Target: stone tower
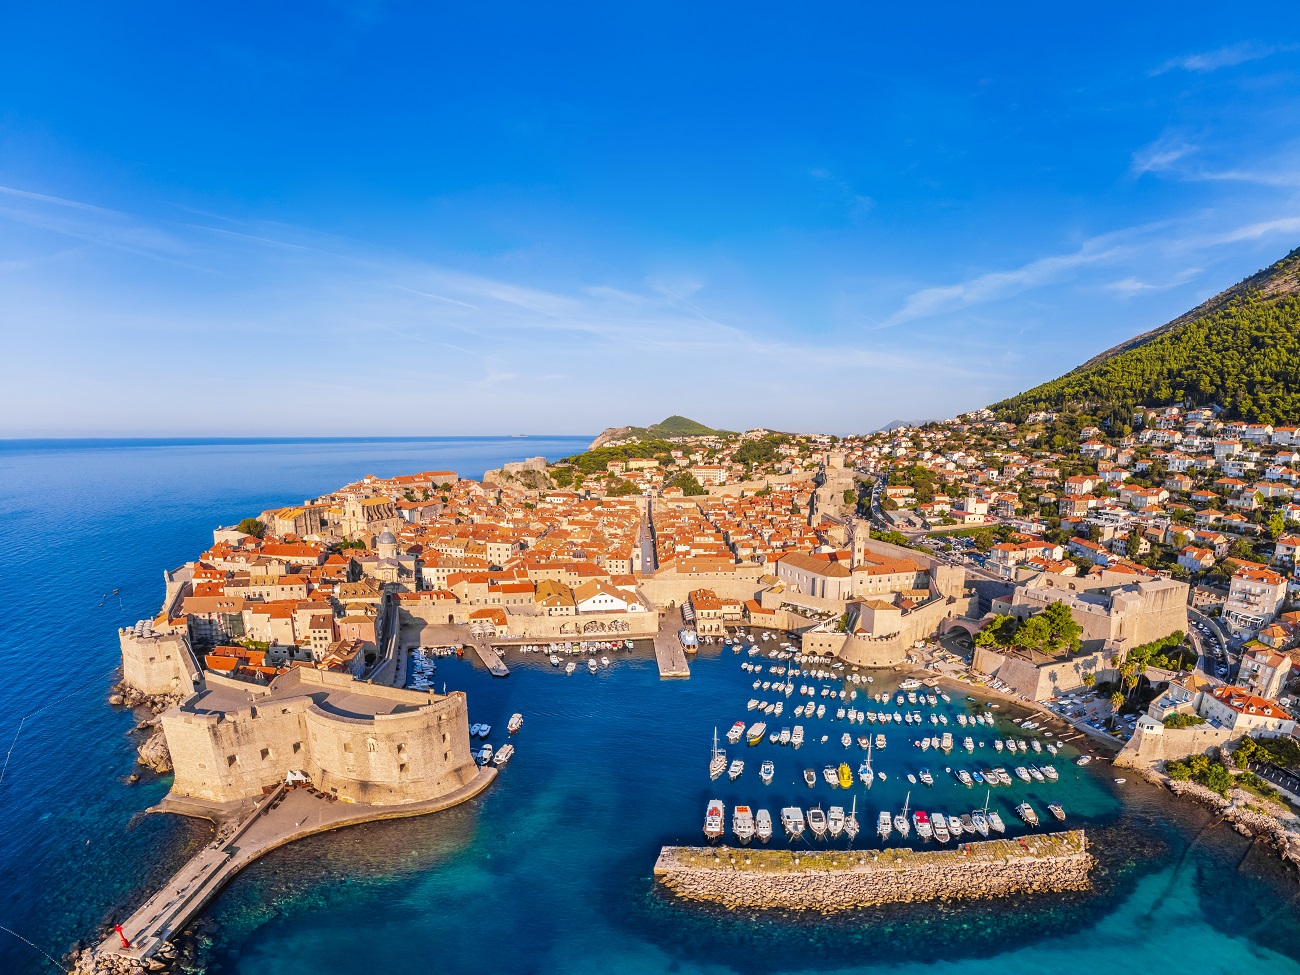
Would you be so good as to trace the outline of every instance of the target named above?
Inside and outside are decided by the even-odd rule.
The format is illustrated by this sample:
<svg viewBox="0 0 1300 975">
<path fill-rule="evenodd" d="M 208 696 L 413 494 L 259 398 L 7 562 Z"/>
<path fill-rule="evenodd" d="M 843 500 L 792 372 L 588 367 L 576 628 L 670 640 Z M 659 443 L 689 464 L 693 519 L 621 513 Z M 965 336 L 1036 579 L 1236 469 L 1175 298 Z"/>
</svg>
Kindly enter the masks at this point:
<svg viewBox="0 0 1300 975">
<path fill-rule="evenodd" d="M 867 551 L 866 543 L 870 536 L 870 525 L 865 519 L 854 517 L 851 522 L 850 531 L 851 567 L 856 567 L 864 563 Z"/>
</svg>

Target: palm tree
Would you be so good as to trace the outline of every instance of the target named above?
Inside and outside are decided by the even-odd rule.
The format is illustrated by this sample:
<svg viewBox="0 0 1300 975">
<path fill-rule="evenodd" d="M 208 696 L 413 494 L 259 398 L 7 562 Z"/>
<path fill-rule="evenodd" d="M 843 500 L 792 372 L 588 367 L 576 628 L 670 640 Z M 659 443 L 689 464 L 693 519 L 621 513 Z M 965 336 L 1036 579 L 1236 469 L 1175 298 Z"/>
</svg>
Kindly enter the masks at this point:
<svg viewBox="0 0 1300 975">
<path fill-rule="evenodd" d="M 1117 714 L 1125 702 L 1125 696 L 1118 690 L 1111 694 L 1110 699 L 1110 703 L 1113 709 Z"/>
<path fill-rule="evenodd" d="M 1095 686 L 1097 678 L 1095 672 L 1088 671 L 1082 674 L 1082 682 L 1085 687 L 1091 688 Z"/>
</svg>

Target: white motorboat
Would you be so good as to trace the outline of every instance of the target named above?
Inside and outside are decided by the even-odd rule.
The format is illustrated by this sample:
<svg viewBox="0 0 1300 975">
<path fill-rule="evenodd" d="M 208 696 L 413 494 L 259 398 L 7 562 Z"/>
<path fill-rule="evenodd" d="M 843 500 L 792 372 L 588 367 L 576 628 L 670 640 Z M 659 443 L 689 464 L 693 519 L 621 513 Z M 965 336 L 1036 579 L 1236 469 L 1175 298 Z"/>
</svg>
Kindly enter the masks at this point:
<svg viewBox="0 0 1300 975">
<path fill-rule="evenodd" d="M 593 674 L 597 673 L 598 667 L 596 660 L 593 658 L 589 658 L 588 663 L 588 667 L 589 671 Z"/>
<path fill-rule="evenodd" d="M 493 761 L 497 767 L 501 767 L 507 764 L 510 760 L 514 753 L 514 746 L 508 743 L 502 746 L 495 754 Z"/>
<path fill-rule="evenodd" d="M 992 811 L 986 810 L 987 821 L 990 829 L 999 834 L 1005 833 L 1005 825 L 1000 816 L 996 811 Z"/>
<path fill-rule="evenodd" d="M 847 748 L 851 746 L 852 742 L 852 738 L 850 734 L 846 732 L 841 737 L 841 743 L 843 747 Z"/>
<path fill-rule="evenodd" d="M 838 786 L 838 774 L 836 768 L 828 765 L 823 768 L 823 777 L 827 783 L 833 786 Z"/>
<path fill-rule="evenodd" d="M 824 837 L 827 831 L 828 825 L 826 813 L 817 806 L 807 811 L 807 823 L 815 838 L 820 839 Z"/>
<path fill-rule="evenodd" d="M 566 674 L 572 674 L 576 669 L 576 663 L 573 661 L 568 661 L 565 667 Z"/>
<path fill-rule="evenodd" d="M 826 818 L 827 830 L 832 838 L 837 838 L 844 830 L 846 816 L 842 807 L 833 805 L 827 811 Z"/>
<path fill-rule="evenodd" d="M 766 843 L 772 838 L 773 825 L 770 813 L 765 809 L 759 809 L 755 816 L 755 831 L 757 836 L 762 843 Z"/>
<path fill-rule="evenodd" d="M 774 763 L 770 760 L 764 762 L 760 769 L 760 777 L 764 784 L 770 784 L 774 776 Z"/>
<path fill-rule="evenodd" d="M 523 717 L 521 713 L 514 713 L 509 720 L 507 727 L 508 733 L 512 735 L 516 733 L 521 729 L 523 722 Z"/>
<path fill-rule="evenodd" d="M 743 773 L 744 767 L 744 761 L 738 758 L 731 761 L 728 769 L 728 773 L 730 780 L 734 781 Z"/>
<path fill-rule="evenodd" d="M 935 812 L 931 818 L 931 827 L 934 837 L 937 842 L 944 843 L 948 842 L 951 837 L 947 822 L 947 818 L 942 812 Z M 922 833 L 918 825 L 918 834 Z"/>
<path fill-rule="evenodd" d="M 1016 806 L 1016 813 L 1030 826 L 1035 828 L 1039 823 L 1038 815 L 1031 805 L 1027 802 L 1023 802 Z"/>
<path fill-rule="evenodd" d="M 602 656 L 600 660 L 601 666 L 605 667 L 609 667 L 609 660 L 607 656 Z"/>
<path fill-rule="evenodd" d="M 892 825 L 890 815 L 887 810 L 882 810 L 878 815 L 877 834 L 881 840 L 887 839 L 892 831 Z"/>
<path fill-rule="evenodd" d="M 560 658 L 555 654 L 551 654 L 549 658 L 550 662 L 553 667 L 558 667 L 560 664 Z"/>
<path fill-rule="evenodd" d="M 753 724 L 749 727 L 746 735 L 748 744 L 752 746 L 760 744 L 766 732 L 766 723 L 761 721 Z"/>
<path fill-rule="evenodd" d="M 750 807 L 738 804 L 733 811 L 733 832 L 741 844 L 747 845 L 752 839 L 755 834 L 755 821 Z"/>
<path fill-rule="evenodd" d="M 793 838 L 801 837 L 805 828 L 805 822 L 802 810 L 798 807 L 786 807 L 781 810 L 782 824 L 789 835 Z"/>
<path fill-rule="evenodd" d="M 727 734 L 727 739 L 729 743 L 733 745 L 738 744 L 744 733 L 746 724 L 742 721 L 737 721 L 731 728 Z"/>
<path fill-rule="evenodd" d="M 721 837 L 724 832 L 724 806 L 721 800 L 710 799 L 706 808 L 706 817 L 703 829 L 706 839 L 712 841 Z"/>
<path fill-rule="evenodd" d="M 793 747 L 798 748 L 803 744 L 804 738 L 804 730 L 802 725 L 795 725 L 789 741 Z"/>
</svg>

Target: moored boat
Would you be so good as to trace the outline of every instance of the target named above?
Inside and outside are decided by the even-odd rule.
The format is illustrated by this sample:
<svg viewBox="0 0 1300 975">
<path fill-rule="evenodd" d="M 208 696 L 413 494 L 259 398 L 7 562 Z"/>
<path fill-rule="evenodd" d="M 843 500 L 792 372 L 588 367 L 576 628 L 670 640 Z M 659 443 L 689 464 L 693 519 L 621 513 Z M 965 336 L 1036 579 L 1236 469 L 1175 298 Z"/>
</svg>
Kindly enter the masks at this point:
<svg viewBox="0 0 1300 975">
<path fill-rule="evenodd" d="M 747 845 L 752 839 L 755 834 L 755 824 L 753 815 L 749 806 L 739 805 L 734 808 L 733 815 L 733 831 L 740 843 Z"/>
<path fill-rule="evenodd" d="M 838 767 L 837 771 L 838 783 L 841 788 L 847 789 L 852 787 L 853 781 L 853 776 L 852 771 L 847 763 L 841 763 Z"/>
<path fill-rule="evenodd" d="M 515 751 L 513 745 L 506 743 L 495 754 L 493 758 L 493 763 L 498 767 L 502 767 L 509 762 Z"/>
<path fill-rule="evenodd" d="M 766 723 L 759 721 L 750 726 L 747 733 L 747 740 L 749 745 L 754 746 L 760 744 L 763 739 L 766 732 Z"/>
<path fill-rule="evenodd" d="M 887 839 L 892 830 L 892 826 L 890 814 L 887 810 L 882 810 L 878 815 L 877 833 L 880 839 Z"/>
<path fill-rule="evenodd" d="M 509 720 L 507 727 L 508 733 L 512 735 L 516 733 L 521 729 L 523 722 L 523 717 L 521 713 L 514 713 Z"/>
<path fill-rule="evenodd" d="M 815 838 L 821 839 L 825 836 L 828 826 L 826 814 L 820 807 L 813 807 L 807 811 L 807 823 Z"/>
<path fill-rule="evenodd" d="M 706 817 L 703 829 L 706 838 L 711 841 L 720 838 L 724 831 L 724 806 L 721 800 L 711 799 L 706 806 Z"/>
<path fill-rule="evenodd" d="M 769 812 L 765 809 L 759 809 L 755 816 L 755 831 L 757 836 L 761 842 L 766 843 L 771 839 L 773 827 L 772 820 Z"/>
<path fill-rule="evenodd" d="M 1029 826 L 1036 827 L 1039 823 L 1039 819 L 1037 813 L 1029 803 L 1025 801 L 1016 806 L 1016 812 Z"/>
<path fill-rule="evenodd" d="M 760 769 L 760 777 L 764 784 L 770 784 L 774 776 L 774 763 L 770 760 L 764 762 Z"/>
<path fill-rule="evenodd" d="M 745 731 L 745 723 L 742 721 L 737 721 L 731 728 L 727 735 L 727 739 L 730 744 L 738 744 Z"/>
<path fill-rule="evenodd" d="M 737 758 L 732 761 L 728 769 L 728 774 L 731 781 L 734 781 L 743 773 L 744 763 L 742 759 Z"/>
<path fill-rule="evenodd" d="M 840 806 L 833 805 L 828 809 L 826 817 L 827 829 L 832 838 L 836 838 L 843 832 L 846 818 L 844 809 Z"/>
<path fill-rule="evenodd" d="M 802 810 L 798 807 L 786 807 L 781 810 L 782 824 L 789 835 L 793 838 L 798 838 L 803 834 L 805 827 L 805 820 Z"/>
<path fill-rule="evenodd" d="M 1066 818 L 1063 808 L 1059 802 L 1049 803 L 1048 808 L 1051 813 L 1057 820 L 1062 821 Z"/>
</svg>

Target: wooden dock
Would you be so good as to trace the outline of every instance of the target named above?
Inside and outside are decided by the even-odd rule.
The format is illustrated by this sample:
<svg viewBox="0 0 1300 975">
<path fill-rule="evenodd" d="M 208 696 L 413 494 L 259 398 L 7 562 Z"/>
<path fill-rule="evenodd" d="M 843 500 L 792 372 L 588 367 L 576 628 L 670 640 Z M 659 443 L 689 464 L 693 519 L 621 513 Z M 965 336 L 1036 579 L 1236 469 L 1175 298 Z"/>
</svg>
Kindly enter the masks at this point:
<svg viewBox="0 0 1300 975">
<path fill-rule="evenodd" d="M 690 672 L 685 653 L 682 648 L 675 627 L 665 629 L 662 625 L 655 635 L 654 646 L 660 679 L 689 679 Z"/>
<path fill-rule="evenodd" d="M 509 669 L 495 649 L 485 643 L 481 644 L 476 642 L 471 645 L 484 665 L 494 677 L 508 677 Z"/>
</svg>

